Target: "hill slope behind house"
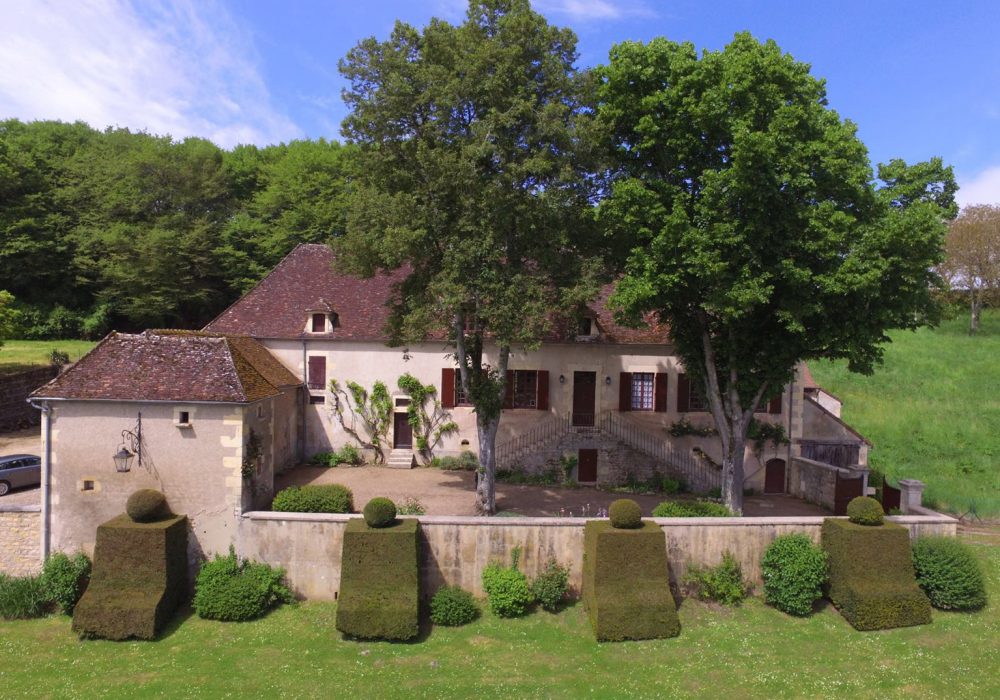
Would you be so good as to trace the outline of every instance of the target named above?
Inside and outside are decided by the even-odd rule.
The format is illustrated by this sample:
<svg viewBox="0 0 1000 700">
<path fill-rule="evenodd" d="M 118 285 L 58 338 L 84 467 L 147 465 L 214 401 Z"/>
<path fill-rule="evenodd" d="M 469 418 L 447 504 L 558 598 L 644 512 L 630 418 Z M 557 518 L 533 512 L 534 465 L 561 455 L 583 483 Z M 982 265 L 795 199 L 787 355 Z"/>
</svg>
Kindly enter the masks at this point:
<svg viewBox="0 0 1000 700">
<path fill-rule="evenodd" d="M 884 472 L 894 485 L 899 478 L 918 478 L 927 484 L 924 502 L 961 515 L 974 506 L 980 516 L 1000 516 L 1000 309 L 983 313 L 980 335 L 971 338 L 967 333 L 968 320 L 964 315 L 943 323 L 938 329 L 891 333 L 893 342 L 886 349 L 885 364 L 870 377 L 849 373 L 844 362 L 810 362 L 816 381 L 843 400 L 843 418 L 874 442 L 869 463 Z"/>
<path fill-rule="evenodd" d="M 65 340 L 56 340 L 33 341 L 29 340 L 4 340 L 3 346 L 0 350 L 0 375 L 14 373 L 37 366 L 50 364 L 51 352 L 57 349 L 67 354 L 71 363 L 75 362 L 92 349 L 97 342 L 84 340 Z"/>
</svg>

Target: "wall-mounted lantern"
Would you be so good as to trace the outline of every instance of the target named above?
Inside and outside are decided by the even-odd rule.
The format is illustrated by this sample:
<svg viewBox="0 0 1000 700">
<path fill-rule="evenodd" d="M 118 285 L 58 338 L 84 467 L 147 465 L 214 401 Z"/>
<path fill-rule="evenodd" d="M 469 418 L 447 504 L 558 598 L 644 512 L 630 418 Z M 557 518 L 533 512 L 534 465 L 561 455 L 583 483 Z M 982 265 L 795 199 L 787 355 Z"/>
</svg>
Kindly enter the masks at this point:
<svg viewBox="0 0 1000 700">
<path fill-rule="evenodd" d="M 121 432 L 121 441 L 119 449 L 113 456 L 116 471 L 120 473 L 125 473 L 130 471 L 131 463 L 134 457 L 138 456 L 138 465 L 142 467 L 142 446 L 141 423 L 141 411 L 138 414 L 136 427 L 134 431 L 126 429 Z"/>
<path fill-rule="evenodd" d="M 566 379 L 564 375 L 560 374 L 558 379 L 560 384 L 565 384 Z"/>
</svg>

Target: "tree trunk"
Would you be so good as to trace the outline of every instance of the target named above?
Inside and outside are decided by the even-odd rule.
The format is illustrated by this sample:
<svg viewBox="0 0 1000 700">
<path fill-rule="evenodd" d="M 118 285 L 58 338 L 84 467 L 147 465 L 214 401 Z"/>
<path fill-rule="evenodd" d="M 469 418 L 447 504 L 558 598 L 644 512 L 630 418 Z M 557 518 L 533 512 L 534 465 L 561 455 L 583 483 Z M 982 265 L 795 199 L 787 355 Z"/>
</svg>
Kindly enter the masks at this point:
<svg viewBox="0 0 1000 700">
<path fill-rule="evenodd" d="M 970 335 L 976 335 L 979 329 L 982 304 L 981 298 L 978 299 L 974 291 L 970 291 L 971 303 Z"/>
<path fill-rule="evenodd" d="M 746 436 L 734 431 L 729 440 L 730 449 L 724 454 L 722 463 L 723 475 L 722 495 L 724 505 L 737 515 L 741 515 L 743 506 L 743 491 Z"/>
<path fill-rule="evenodd" d="M 478 484 L 476 496 L 476 511 L 483 515 L 493 515 L 495 511 L 495 487 L 496 459 L 495 444 L 500 418 L 496 417 L 485 422 L 477 421 L 477 427 L 479 443 L 479 457 L 480 467 L 478 473 Z"/>
</svg>

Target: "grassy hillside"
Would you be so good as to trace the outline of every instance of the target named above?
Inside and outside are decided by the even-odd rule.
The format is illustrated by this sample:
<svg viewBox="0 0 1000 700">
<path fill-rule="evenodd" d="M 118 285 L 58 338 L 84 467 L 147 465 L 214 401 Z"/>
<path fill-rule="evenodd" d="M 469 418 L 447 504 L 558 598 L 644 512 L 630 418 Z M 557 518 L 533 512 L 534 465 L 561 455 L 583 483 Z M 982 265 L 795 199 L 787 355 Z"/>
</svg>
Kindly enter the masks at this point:
<svg viewBox="0 0 1000 700">
<path fill-rule="evenodd" d="M 48 364 L 52 350 L 57 349 L 67 353 L 73 363 L 78 360 L 97 344 L 92 341 L 72 340 L 31 341 L 23 340 L 5 340 L 3 345 L 0 349 L 0 373 L 7 373 L 17 371 L 31 366 Z"/>
<path fill-rule="evenodd" d="M 899 478 L 918 478 L 927 484 L 925 500 L 958 514 L 965 513 L 973 504 L 981 516 L 1000 516 L 1000 310 L 984 312 L 980 335 L 971 338 L 967 333 L 968 320 L 964 316 L 943 323 L 939 328 L 892 334 L 892 342 L 886 350 L 885 364 L 870 377 L 848 373 L 844 363 L 818 362 L 809 364 L 817 381 L 844 401 L 843 418 L 874 442 L 870 462 L 895 480 Z"/>
</svg>

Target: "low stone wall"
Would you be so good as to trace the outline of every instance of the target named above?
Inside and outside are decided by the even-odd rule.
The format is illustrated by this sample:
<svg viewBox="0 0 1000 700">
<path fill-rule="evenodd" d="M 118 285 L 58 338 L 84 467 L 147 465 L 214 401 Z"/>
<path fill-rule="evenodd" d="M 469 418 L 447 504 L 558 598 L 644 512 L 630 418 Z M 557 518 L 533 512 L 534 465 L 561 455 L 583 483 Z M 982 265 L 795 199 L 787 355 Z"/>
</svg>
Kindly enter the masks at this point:
<svg viewBox="0 0 1000 700">
<path fill-rule="evenodd" d="M 482 568 L 495 559 L 509 564 L 515 547 L 521 547 L 520 569 L 530 577 L 538 573 L 550 556 L 569 568 L 571 586 L 578 595 L 582 579 L 584 518 L 497 518 L 420 516 L 424 550 L 422 569 L 424 595 L 430 595 L 442 585 L 457 585 L 480 596 Z M 285 568 L 292 588 L 304 599 L 335 600 L 339 591 L 341 548 L 346 521 L 356 516 L 262 512 L 249 512 L 240 521 L 239 554 Z M 781 533 L 804 532 L 818 543 L 823 517 L 777 517 L 771 518 L 652 518 L 665 531 L 668 558 L 674 578 L 681 578 L 690 565 L 709 566 L 717 564 L 726 550 L 733 553 L 741 564 L 745 575 L 757 586 L 761 585 L 759 563 L 768 544 Z M 907 527 L 913 536 L 928 534 L 955 535 L 957 520 L 936 514 L 923 516 L 897 516 L 889 519 Z"/>
<path fill-rule="evenodd" d="M 0 375 L 0 432 L 36 425 L 40 424 L 40 413 L 25 401 L 30 393 L 50 380 L 58 374 L 58 368 L 54 366 L 44 366 L 13 374 Z"/>
<path fill-rule="evenodd" d="M 807 501 L 821 505 L 833 512 L 835 505 L 837 467 L 801 457 L 796 457 L 791 460 L 789 468 L 788 483 L 788 490 L 789 494 Z"/>
<path fill-rule="evenodd" d="M 0 506 L 0 573 L 15 576 L 33 575 L 41 570 L 40 552 L 40 538 L 41 516 L 39 506 Z"/>
</svg>

